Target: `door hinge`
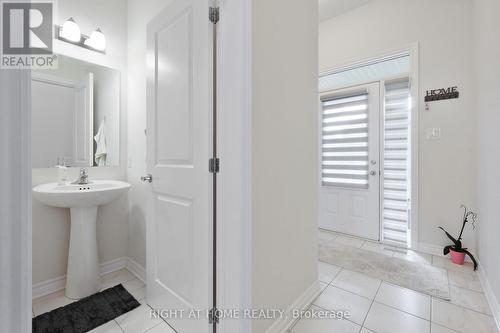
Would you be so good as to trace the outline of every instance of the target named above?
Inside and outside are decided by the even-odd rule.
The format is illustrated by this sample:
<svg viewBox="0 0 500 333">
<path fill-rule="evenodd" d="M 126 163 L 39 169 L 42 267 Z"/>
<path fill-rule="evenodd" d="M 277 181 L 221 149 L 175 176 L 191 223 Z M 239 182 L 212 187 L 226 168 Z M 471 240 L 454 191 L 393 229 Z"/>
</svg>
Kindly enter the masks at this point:
<svg viewBox="0 0 500 333">
<path fill-rule="evenodd" d="M 209 161 L 209 172 L 212 173 L 219 173 L 220 169 L 220 159 L 218 158 L 211 158 Z"/>
<path fill-rule="evenodd" d="M 209 10 L 209 20 L 214 24 L 218 23 L 219 19 L 219 7 L 210 7 Z"/>
<path fill-rule="evenodd" d="M 219 314 L 218 316 L 219 310 L 216 308 L 212 308 L 209 312 L 209 323 L 212 324 L 218 324 L 219 322 Z"/>
</svg>

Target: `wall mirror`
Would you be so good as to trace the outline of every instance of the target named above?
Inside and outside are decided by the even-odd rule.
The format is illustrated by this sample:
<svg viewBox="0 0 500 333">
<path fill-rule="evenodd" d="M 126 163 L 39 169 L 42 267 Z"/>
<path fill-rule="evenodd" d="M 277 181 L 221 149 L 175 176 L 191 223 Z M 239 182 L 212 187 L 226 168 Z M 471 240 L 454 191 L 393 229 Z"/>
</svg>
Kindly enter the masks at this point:
<svg viewBox="0 0 500 333">
<path fill-rule="evenodd" d="M 120 162 L 120 71 L 58 54 L 58 68 L 47 70 L 32 70 L 32 167 L 37 168 L 44 168 L 51 167 L 60 163 L 73 167 L 108 166 L 118 166 Z"/>
</svg>

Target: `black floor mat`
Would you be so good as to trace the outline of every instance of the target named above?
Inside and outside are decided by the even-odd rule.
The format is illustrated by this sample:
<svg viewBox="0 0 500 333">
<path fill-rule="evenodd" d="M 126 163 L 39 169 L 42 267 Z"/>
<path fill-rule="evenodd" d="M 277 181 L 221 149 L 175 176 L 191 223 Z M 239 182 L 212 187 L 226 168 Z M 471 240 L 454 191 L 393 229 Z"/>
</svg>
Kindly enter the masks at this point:
<svg viewBox="0 0 500 333">
<path fill-rule="evenodd" d="M 87 332 L 112 320 L 140 306 L 140 304 L 121 284 L 65 306 L 43 314 L 32 319 L 32 333 L 82 333 Z"/>
</svg>

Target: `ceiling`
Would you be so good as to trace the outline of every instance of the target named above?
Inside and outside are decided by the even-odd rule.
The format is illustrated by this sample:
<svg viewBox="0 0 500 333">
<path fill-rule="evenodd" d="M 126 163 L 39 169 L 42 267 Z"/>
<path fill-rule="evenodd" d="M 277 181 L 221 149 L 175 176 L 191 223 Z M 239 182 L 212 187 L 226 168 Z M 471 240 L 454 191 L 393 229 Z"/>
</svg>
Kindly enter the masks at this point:
<svg viewBox="0 0 500 333">
<path fill-rule="evenodd" d="M 320 22 L 347 12 L 363 5 L 373 0 L 319 0 L 319 18 Z"/>
</svg>

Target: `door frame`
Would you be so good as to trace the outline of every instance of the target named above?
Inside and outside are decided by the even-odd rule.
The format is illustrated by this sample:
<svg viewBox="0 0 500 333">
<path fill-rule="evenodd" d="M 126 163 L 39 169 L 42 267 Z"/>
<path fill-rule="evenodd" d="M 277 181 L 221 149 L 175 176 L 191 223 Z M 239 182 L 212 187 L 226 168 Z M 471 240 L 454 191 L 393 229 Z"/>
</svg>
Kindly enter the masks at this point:
<svg viewBox="0 0 500 333">
<path fill-rule="evenodd" d="M 248 309 L 252 307 L 252 283 L 251 279 L 252 269 L 251 248 L 252 244 L 251 209 L 251 176 L 252 90 L 251 22 L 252 8 L 250 1 L 242 0 L 218 1 L 220 9 L 220 19 L 218 23 L 218 117 L 219 155 L 221 163 L 221 171 L 218 176 L 218 230 L 217 259 L 218 307 L 222 309 Z M 250 319 L 230 320 L 221 319 L 217 333 L 251 333 L 253 324 Z"/>
<path fill-rule="evenodd" d="M 32 186 L 31 151 L 31 70 L 22 70 L 6 69 L 0 71 L 1 76 L 6 75 L 9 80 L 8 84 L 0 88 L 6 92 L 7 100 L 0 100 L 1 109 L 9 120 L 7 133 L 11 139 L 11 145 L 8 150 L 1 153 L 12 157 L 5 160 L 5 164 L 1 168 L 1 177 L 3 181 L 15 177 L 18 182 L 6 182 L 9 192 L 9 196 L 16 199 L 13 205 L 6 207 L 2 207 L 3 212 L 12 220 L 0 221 L 2 249 L 12 249 L 8 255 L 10 260 L 7 267 L 0 270 L 0 284 L 3 289 L 11 291 L 0 302 L 1 311 L 0 318 L 3 326 L 20 333 L 28 333 L 32 331 L 32 198 L 31 190 Z M 18 224 L 18 228 L 12 228 L 13 223 Z M 1 196 L 0 200 L 7 200 Z"/>
<path fill-rule="evenodd" d="M 411 157 L 411 180 L 410 184 L 411 188 L 410 219 L 410 236 L 408 248 L 418 250 L 419 248 L 419 208 L 419 157 L 420 153 L 419 146 L 419 112 L 420 108 L 419 91 L 419 42 L 414 42 L 399 48 L 388 50 L 384 52 L 376 53 L 371 56 L 362 58 L 352 62 L 325 70 L 319 72 L 319 77 L 366 66 L 375 63 L 390 59 L 397 56 L 405 55 L 409 55 L 410 59 L 410 70 L 407 74 L 410 78 L 410 94 L 412 101 L 410 113 L 411 125 L 411 139 L 410 143 Z M 389 77 L 374 82 L 380 82 L 380 107 L 381 127 L 380 134 L 382 138 L 384 132 L 383 129 L 383 85 L 385 81 L 403 76 L 399 75 L 396 77 Z M 381 195 L 379 203 L 380 207 L 379 222 L 380 227 L 379 236 L 381 240 L 383 224 L 380 216 L 383 212 L 382 208 L 383 202 Z M 380 149 L 380 167 L 384 168 L 383 153 L 383 149 Z M 366 81 L 356 85 L 367 84 L 374 81 Z M 382 182 L 380 182 L 380 190 L 382 196 Z M 320 153 L 317 158 L 322 158 Z M 344 87 L 339 89 L 350 88 Z M 319 90 L 319 94 L 323 93 Z"/>
<path fill-rule="evenodd" d="M 219 71 L 219 96 L 219 152 L 221 160 L 221 172 L 219 176 L 219 221 L 218 268 L 219 286 L 218 290 L 219 306 L 223 308 L 251 308 L 251 170 L 250 166 L 251 154 L 251 3 L 244 0 L 220 1 L 221 20 L 219 22 L 219 63 L 224 65 Z M 32 301 L 32 217 L 31 190 L 32 186 L 31 173 L 31 70 L 2 70 L 1 75 L 12 75 L 16 78 L 5 88 L 13 99 L 0 102 L 13 113 L 9 116 L 12 141 L 17 143 L 20 150 L 16 152 L 16 157 L 7 160 L 5 176 L 10 177 L 15 169 L 19 180 L 12 184 L 11 193 L 19 198 L 17 205 L 9 207 L 5 213 L 18 218 L 19 229 L 5 228 L 9 230 L 1 237 L 3 247 L 18 250 L 8 255 L 18 264 L 11 267 L 17 271 L 0 270 L 0 280 L 3 286 L 12 292 L 2 299 L 2 304 L 17 304 L 19 307 L 9 306 L 0 316 L 5 327 L 12 327 L 14 332 L 31 333 Z M 226 320 L 222 319 L 218 328 L 220 333 L 251 333 L 252 324 L 250 320 Z M 11 156 L 11 150 L 1 152 Z"/>
</svg>

